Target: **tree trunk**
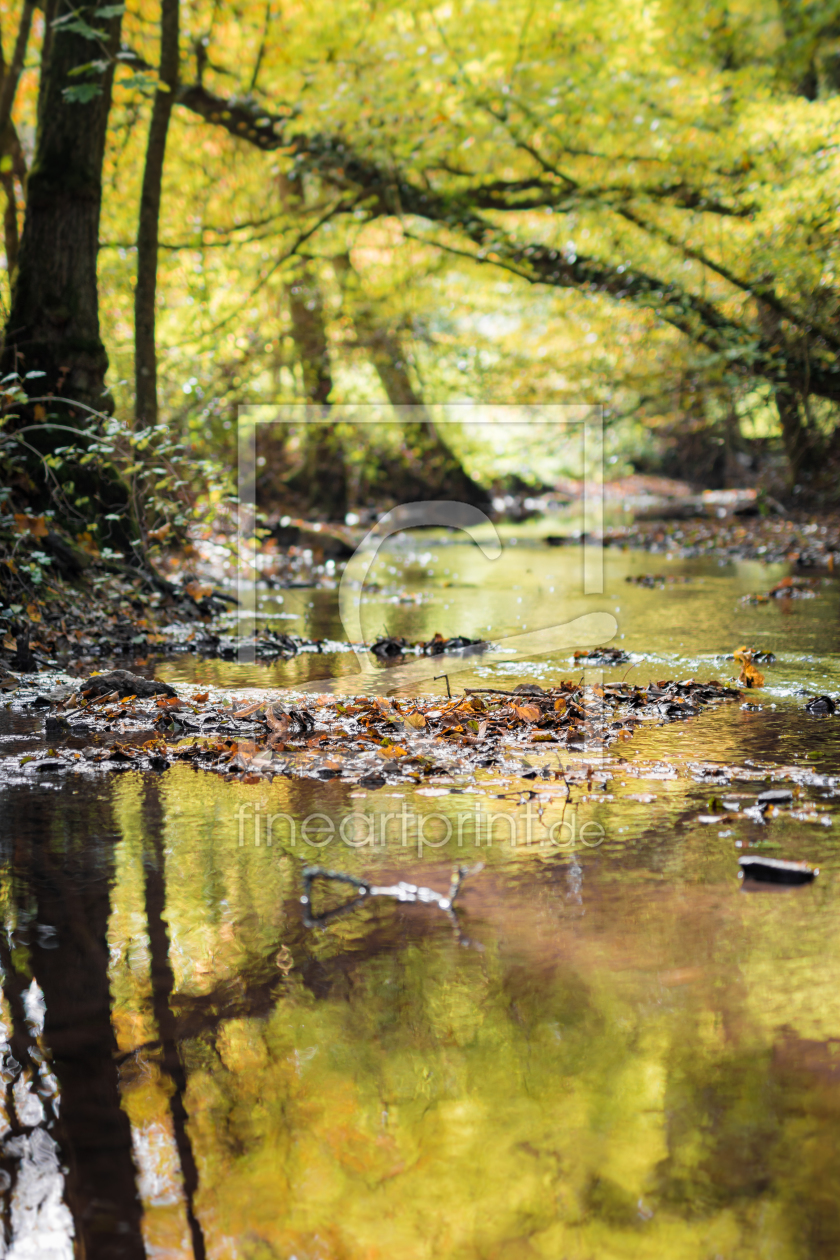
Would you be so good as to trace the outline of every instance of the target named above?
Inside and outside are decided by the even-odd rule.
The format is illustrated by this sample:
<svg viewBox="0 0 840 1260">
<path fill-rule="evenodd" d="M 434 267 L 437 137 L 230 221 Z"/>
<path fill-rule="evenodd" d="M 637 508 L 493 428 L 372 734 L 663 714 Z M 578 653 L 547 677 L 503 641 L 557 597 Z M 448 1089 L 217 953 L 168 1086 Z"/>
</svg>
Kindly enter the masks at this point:
<svg viewBox="0 0 840 1260">
<path fill-rule="evenodd" d="M 54 34 L 53 25 L 57 12 L 58 0 L 46 0 L 43 7 L 44 21 L 44 32 L 41 49 L 40 62 L 39 84 L 37 102 L 37 125 L 41 125 L 46 94 L 47 72 Z"/>
<path fill-rule="evenodd" d="M 406 465 L 405 491 L 416 496 L 458 500 L 482 507 L 489 506 L 489 495 L 469 475 L 439 433 L 421 397 L 414 388 L 408 373 L 403 348 L 397 336 L 386 327 L 377 325 L 369 308 L 356 308 L 353 318 L 358 341 L 367 349 L 392 406 L 415 408 L 410 418 L 402 419 Z"/>
<path fill-rule="evenodd" d="M 322 405 L 327 403 L 333 387 L 329 351 L 324 318 L 324 303 L 317 276 L 312 268 L 306 264 L 300 271 L 292 284 L 287 286 L 287 291 L 293 338 L 301 367 L 305 396 L 308 402 Z"/>
<path fill-rule="evenodd" d="M 317 272 L 310 264 L 304 263 L 286 289 L 293 341 L 301 367 L 305 401 L 324 407 L 324 422 L 308 424 L 303 436 L 303 466 L 286 484 L 302 497 L 308 513 L 330 520 L 343 520 L 348 508 L 347 474 L 343 449 L 334 425 L 327 421 L 326 408 L 333 386 L 329 345 L 327 338 L 323 296 Z M 289 213 L 301 213 L 305 207 L 305 193 L 301 181 L 280 173 L 278 184 L 281 199 Z"/>
<path fill-rule="evenodd" d="M 11 119 L 12 109 L 26 53 L 35 5 L 33 0 L 25 0 L 21 14 L 12 62 L 7 68 L 4 64 L 2 82 L 0 86 L 0 135 L 4 132 Z"/>
<path fill-rule="evenodd" d="M 179 75 L 179 0 L 162 0 L 161 22 L 160 79 L 168 90 L 157 89 L 155 95 L 149 131 L 141 197 L 137 244 L 138 250 L 135 298 L 135 417 L 138 425 L 156 424 L 158 415 L 155 316 L 159 221 L 167 134 Z"/>
<path fill-rule="evenodd" d="M 791 488 L 800 483 L 803 476 L 807 478 L 814 468 L 815 454 L 813 439 L 803 420 L 798 397 L 793 390 L 782 387 L 775 387 L 774 394 L 782 432 L 782 439 L 788 465 L 788 479 Z"/>
<path fill-rule="evenodd" d="M 489 507 L 489 495 L 467 473 L 438 431 L 421 395 L 415 388 L 408 373 L 406 354 L 397 334 L 378 318 L 370 304 L 354 299 L 353 289 L 357 280 L 348 256 L 342 256 L 333 260 L 336 271 L 343 283 L 358 344 L 366 350 L 393 408 L 411 407 L 415 409 L 410 417 L 402 420 L 405 466 L 397 475 L 398 483 L 394 488 L 407 497 L 448 498 L 469 503 L 482 508 Z"/>
<path fill-rule="evenodd" d="M 103 159 L 113 76 L 113 56 L 118 46 L 121 18 L 118 14 L 104 21 L 95 17 L 95 6 L 73 7 L 70 0 L 59 0 L 57 18 L 69 21 L 53 31 L 34 161 L 28 180 L 27 209 L 2 356 L 2 373 L 39 371 L 46 375 L 32 382 L 31 392 L 52 393 L 61 398 L 77 401 L 101 410 L 111 406 L 103 388 L 108 362 L 100 334 L 98 312 L 97 263 Z M 109 64 L 94 85 L 83 74 L 70 74 L 92 63 L 102 45 L 69 28 L 81 19 L 104 32 Z M 90 84 L 100 90 L 88 101 L 70 100 L 63 93 Z"/>
<path fill-rule="evenodd" d="M 25 187 L 27 174 L 25 157 L 14 124 L 10 121 L 0 143 L 0 181 L 3 187 L 6 200 L 3 217 L 4 242 L 10 286 L 13 285 L 19 250 L 18 205 L 15 181 L 19 182 L 21 187 Z"/>
<path fill-rule="evenodd" d="M 782 432 L 782 440 L 788 465 L 788 480 L 790 489 L 799 483 L 803 477 L 808 478 L 816 471 L 819 461 L 819 440 L 803 419 L 799 396 L 791 386 L 777 383 L 772 387 Z M 784 344 L 785 338 L 779 314 L 764 303 L 759 302 L 759 324 L 764 337 Z"/>
<path fill-rule="evenodd" d="M 316 272 L 308 265 L 304 265 L 293 282 L 287 288 L 292 335 L 301 368 L 306 401 L 323 407 L 324 421 L 307 424 L 303 438 L 303 466 L 289 483 L 290 487 L 303 494 L 307 513 L 330 520 L 343 520 L 347 510 L 347 481 L 343 449 L 334 425 L 326 419 L 326 406 L 333 387 L 329 348 L 326 331 L 323 296 Z"/>
<path fill-rule="evenodd" d="M 0 45 L 0 138 L 0 177 L 6 200 L 3 225 L 4 241 L 10 285 L 13 284 L 19 246 L 15 176 L 25 174 L 25 164 L 16 131 L 11 121 L 12 111 L 23 66 L 35 7 L 31 0 L 26 0 L 22 11 L 11 65 L 7 65 Z"/>
</svg>

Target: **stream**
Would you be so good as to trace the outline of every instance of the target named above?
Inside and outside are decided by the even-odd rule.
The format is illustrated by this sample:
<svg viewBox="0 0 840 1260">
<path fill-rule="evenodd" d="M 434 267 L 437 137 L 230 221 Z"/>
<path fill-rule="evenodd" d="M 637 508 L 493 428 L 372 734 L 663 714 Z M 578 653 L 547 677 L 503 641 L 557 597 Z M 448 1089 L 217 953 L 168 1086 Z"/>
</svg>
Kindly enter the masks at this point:
<svg viewBox="0 0 840 1260">
<path fill-rule="evenodd" d="M 817 575 L 810 597 L 747 602 L 785 577 L 787 566 L 606 550 L 603 595 L 583 595 L 580 546 L 548 547 L 513 531 L 496 562 L 452 537 L 403 535 L 383 547 L 361 599 L 365 635 L 483 637 L 500 646 L 450 672 L 451 689 L 548 685 L 585 673 L 569 652 L 506 662 L 503 639 L 600 610 L 615 616 L 624 663 L 586 669 L 587 681 L 737 678 L 739 645 L 774 653 L 763 688 L 683 720 L 649 725 L 607 749 L 534 750 L 522 774 L 443 776 L 422 786 L 368 788 L 308 778 L 244 784 L 177 763 L 163 774 L 89 766 L 78 772 L 36 773 L 21 760 L 47 745 L 43 711 L 5 696 L 0 706 L 2 1070 L 5 1103 L 0 1118 L 1 1254 L 21 1260 L 67 1257 L 244 1260 L 525 1260 L 818 1259 L 840 1256 L 840 808 L 840 718 L 807 712 L 808 698 L 840 692 L 840 583 Z M 327 650 L 254 665 L 183 654 L 158 663 L 155 675 L 180 688 L 200 686 L 243 697 L 354 673 L 353 653 Z M 434 904 L 372 896 L 322 929 L 304 924 L 302 870 L 316 864 L 391 887 L 403 881 L 445 892 L 455 865 L 468 867 L 453 916 Z M 330 587 L 260 591 L 258 624 L 334 643 L 343 639 L 334 582 Z M 820 874 L 804 887 L 746 886 L 738 862 L 746 854 L 810 863 Z M 337 910 L 352 890 L 321 880 L 318 906 Z M 447 696 L 433 659 L 421 690 Z M 762 812 L 758 794 L 788 788 L 790 798 Z M 665 579 L 651 587 L 630 580 L 649 574 Z"/>
</svg>

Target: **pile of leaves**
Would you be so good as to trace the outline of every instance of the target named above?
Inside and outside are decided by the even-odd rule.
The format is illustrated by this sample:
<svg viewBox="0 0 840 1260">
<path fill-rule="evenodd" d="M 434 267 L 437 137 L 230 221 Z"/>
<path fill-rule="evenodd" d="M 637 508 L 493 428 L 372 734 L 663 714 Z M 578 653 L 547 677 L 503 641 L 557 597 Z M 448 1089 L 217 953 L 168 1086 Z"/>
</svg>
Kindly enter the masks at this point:
<svg viewBox="0 0 840 1260">
<path fill-rule="evenodd" d="M 246 704 L 211 698 L 206 691 L 179 698 L 166 684 L 150 683 L 121 672 L 88 680 L 79 691 L 68 685 L 34 701 L 45 713 L 45 729 L 54 746 L 48 759 L 32 759 L 34 770 L 57 770 L 89 765 L 162 769 L 177 760 L 250 783 L 279 774 L 297 778 L 336 779 L 371 787 L 488 770 L 522 774 L 525 753 L 595 750 L 632 736 L 641 723 L 659 724 L 689 718 L 707 707 L 743 697 L 740 690 L 717 681 L 653 681 L 646 687 L 621 682 L 590 686 L 569 680 L 545 690 L 534 684 L 521 684 L 512 691 L 474 690 L 448 702 L 427 696 L 410 699 L 356 697 L 348 701 L 326 696 L 259 700 Z M 149 694 L 153 687 L 165 689 L 165 694 Z M 82 750 L 72 746 L 81 738 L 86 743 Z"/>
<path fill-rule="evenodd" d="M 82 582 L 44 581 L 34 593 L 16 580 L 14 572 L 2 582 L 3 567 L 0 563 L 0 668 L 29 672 L 61 666 L 70 671 L 83 671 L 95 661 L 129 655 L 137 666 L 145 663 L 146 655 L 196 649 L 213 656 L 221 653 L 222 638 L 209 627 L 235 601 L 232 596 L 186 574 L 178 584 L 148 572 L 94 568 Z"/>
<path fill-rule="evenodd" d="M 434 656 L 471 646 L 476 646 L 485 641 L 478 639 L 473 639 L 463 636 L 444 637 L 440 632 L 436 632 L 430 640 L 410 643 L 400 636 L 381 636 L 371 645 L 370 650 L 377 657 L 384 660 L 399 660 L 408 653 L 426 656 Z"/>
<path fill-rule="evenodd" d="M 625 578 L 625 582 L 650 589 L 662 589 L 667 586 L 688 583 L 691 578 L 681 575 L 643 574 L 639 575 L 629 575 Z"/>
<path fill-rule="evenodd" d="M 837 512 L 816 517 L 802 515 L 801 519 L 756 516 L 751 518 L 733 517 L 700 519 L 689 521 L 662 521 L 640 522 L 610 530 L 604 536 L 604 545 L 644 550 L 656 553 L 667 553 L 684 558 L 711 556 L 718 558 L 756 559 L 774 563 L 785 562 L 832 571 L 840 562 L 840 516 Z"/>
<path fill-rule="evenodd" d="M 741 602 L 751 604 L 765 604 L 773 600 L 812 599 L 818 596 L 817 586 L 819 579 L 807 578 L 796 576 L 787 576 L 766 592 L 748 594 L 742 598 Z"/>
</svg>

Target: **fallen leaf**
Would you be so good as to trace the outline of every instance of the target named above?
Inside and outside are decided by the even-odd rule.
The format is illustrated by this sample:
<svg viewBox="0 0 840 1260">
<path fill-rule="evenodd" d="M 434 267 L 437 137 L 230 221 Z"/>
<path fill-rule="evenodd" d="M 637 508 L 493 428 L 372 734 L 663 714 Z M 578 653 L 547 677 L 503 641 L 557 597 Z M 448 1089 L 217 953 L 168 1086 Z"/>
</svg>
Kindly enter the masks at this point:
<svg viewBox="0 0 840 1260">
<path fill-rule="evenodd" d="M 765 676 L 750 662 L 744 662 L 738 681 L 750 688 L 758 688 L 763 687 L 765 680 Z"/>
<path fill-rule="evenodd" d="M 270 729 L 279 734 L 284 734 L 289 731 L 290 723 L 290 718 L 284 711 L 280 710 L 274 705 L 266 710 L 266 720 Z"/>
<path fill-rule="evenodd" d="M 237 719 L 245 718 L 255 713 L 263 705 L 264 701 L 256 701 L 242 709 L 233 713 L 233 717 Z"/>
<path fill-rule="evenodd" d="M 536 705 L 527 705 L 519 706 L 512 704 L 513 710 L 517 717 L 526 722 L 533 722 L 538 721 L 541 715 L 541 709 Z"/>
<path fill-rule="evenodd" d="M 41 615 L 39 609 L 35 603 L 28 604 L 26 609 L 28 617 L 33 623 L 37 624 L 41 622 Z"/>
<path fill-rule="evenodd" d="M 738 681 L 749 688 L 762 688 L 766 679 L 753 663 L 754 655 L 753 651 L 744 645 L 733 651 L 733 658 L 741 664 L 741 670 Z"/>
<path fill-rule="evenodd" d="M 423 714 L 417 711 L 405 715 L 405 721 L 412 727 L 419 730 L 425 728 L 426 724 L 426 719 Z"/>
</svg>

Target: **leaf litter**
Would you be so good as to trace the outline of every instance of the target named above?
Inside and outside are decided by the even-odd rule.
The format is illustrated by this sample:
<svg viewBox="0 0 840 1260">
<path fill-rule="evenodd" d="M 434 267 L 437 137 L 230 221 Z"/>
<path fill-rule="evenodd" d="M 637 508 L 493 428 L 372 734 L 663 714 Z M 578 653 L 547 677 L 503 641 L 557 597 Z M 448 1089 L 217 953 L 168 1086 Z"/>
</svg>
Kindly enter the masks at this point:
<svg viewBox="0 0 840 1260">
<path fill-rule="evenodd" d="M 62 768 L 89 766 L 162 769 L 178 761 L 249 783 L 276 776 L 341 781 L 375 787 L 390 783 L 426 783 L 429 779 L 479 773 L 558 778 L 560 773 L 522 760 L 539 753 L 580 753 L 628 740 L 641 726 L 685 720 L 716 704 L 742 699 L 741 689 L 716 681 L 651 681 L 647 687 L 625 681 L 590 685 L 569 679 L 547 689 L 526 682 L 508 691 L 482 687 L 448 700 L 423 695 L 410 699 L 284 693 L 244 703 L 197 690 L 189 697 L 121 670 L 91 677 L 77 687 L 65 685 L 31 699 L 27 706 L 45 710 L 45 728 L 50 738 L 84 737 L 90 745 L 81 750 L 55 747 L 49 760 Z"/>
</svg>

